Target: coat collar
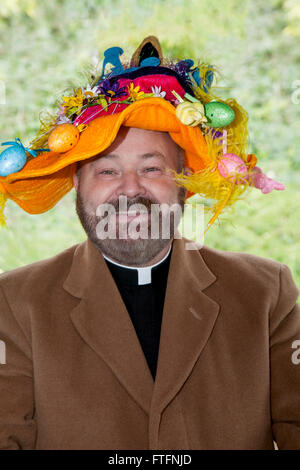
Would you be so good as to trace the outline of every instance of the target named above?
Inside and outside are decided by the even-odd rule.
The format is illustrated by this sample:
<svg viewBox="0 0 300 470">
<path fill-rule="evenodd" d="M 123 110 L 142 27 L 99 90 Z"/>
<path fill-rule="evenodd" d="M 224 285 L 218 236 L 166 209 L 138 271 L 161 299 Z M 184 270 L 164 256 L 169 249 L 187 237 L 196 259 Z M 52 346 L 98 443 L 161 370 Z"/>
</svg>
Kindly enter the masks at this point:
<svg viewBox="0 0 300 470">
<path fill-rule="evenodd" d="M 97 248 L 88 240 L 78 245 L 75 251 L 71 268 L 64 284 L 64 289 L 81 300 L 71 312 L 71 317 L 74 325 L 83 339 L 108 365 L 126 389 L 147 414 L 155 410 L 159 415 L 177 393 L 190 374 L 209 337 L 221 306 L 202 291 L 217 279 L 202 257 L 201 250 L 185 250 L 187 239 L 174 239 L 169 271 L 161 329 L 159 352 L 156 377 L 154 382 L 131 320 L 103 257 Z"/>
</svg>

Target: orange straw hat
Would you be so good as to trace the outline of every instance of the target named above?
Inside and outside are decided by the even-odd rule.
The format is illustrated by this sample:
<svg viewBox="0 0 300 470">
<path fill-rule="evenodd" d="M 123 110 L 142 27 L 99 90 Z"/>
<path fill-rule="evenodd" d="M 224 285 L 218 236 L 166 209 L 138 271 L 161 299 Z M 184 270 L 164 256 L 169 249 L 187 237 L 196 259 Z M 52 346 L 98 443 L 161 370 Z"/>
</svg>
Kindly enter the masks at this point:
<svg viewBox="0 0 300 470">
<path fill-rule="evenodd" d="M 210 91 L 215 75 L 214 66 L 199 63 L 196 67 L 191 59 L 172 61 L 163 59 L 160 45 L 156 37 L 150 36 L 143 41 L 132 57 L 130 64 L 121 64 L 120 57 L 124 51 L 117 46 L 105 51 L 101 75 L 92 77 L 88 87 L 75 89 L 72 95 L 62 97 L 57 115 L 46 121 L 41 121 L 41 128 L 28 149 L 18 140 L 1 144 L 9 147 L 0 154 L 0 222 L 4 223 L 3 208 L 7 198 L 13 199 L 23 210 L 31 214 L 43 213 L 53 207 L 73 186 L 73 176 L 77 162 L 87 159 L 99 154 L 112 144 L 121 126 L 168 132 L 171 137 L 184 151 L 185 163 L 193 171 L 191 175 L 173 173 L 176 182 L 188 190 L 188 197 L 196 193 L 213 201 L 210 208 L 212 215 L 207 230 L 225 206 L 232 205 L 249 186 L 255 186 L 265 193 L 275 189 L 284 189 L 283 185 L 270 179 L 256 166 L 256 156 L 246 153 L 248 115 L 234 99 L 224 101 L 216 98 Z M 110 71 L 104 73 L 110 64 Z"/>
</svg>

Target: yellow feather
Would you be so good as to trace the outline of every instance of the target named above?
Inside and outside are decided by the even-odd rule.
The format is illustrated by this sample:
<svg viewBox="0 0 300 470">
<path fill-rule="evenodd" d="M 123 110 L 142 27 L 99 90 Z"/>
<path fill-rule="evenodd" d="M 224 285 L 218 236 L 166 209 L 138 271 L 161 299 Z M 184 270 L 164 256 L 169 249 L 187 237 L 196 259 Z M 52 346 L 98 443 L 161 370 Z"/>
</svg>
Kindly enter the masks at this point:
<svg viewBox="0 0 300 470">
<path fill-rule="evenodd" d="M 205 200 L 210 198 L 213 202 L 211 207 L 204 209 L 211 212 L 211 218 L 204 233 L 209 229 L 223 211 L 223 210 L 232 206 L 237 200 L 241 199 L 245 192 L 250 186 L 248 181 L 241 177 L 237 176 L 233 182 L 221 176 L 217 168 L 218 160 L 223 156 L 223 146 L 222 137 L 214 139 L 211 131 L 204 135 L 206 142 L 211 163 L 205 168 L 190 175 L 186 175 L 173 171 L 175 181 L 180 186 L 184 187 L 191 192 L 199 195 Z M 235 114 L 235 121 L 225 128 L 219 130 L 227 129 L 227 153 L 233 153 L 240 157 L 249 168 L 251 163 L 247 161 L 247 143 L 248 133 L 247 129 L 248 113 L 233 99 L 229 99 L 225 101 L 215 98 L 233 107 Z M 202 91 L 199 87 L 196 92 L 196 96 L 202 100 Z M 209 98 L 211 102 L 211 95 L 206 94 Z"/>
<path fill-rule="evenodd" d="M 6 227 L 6 218 L 4 214 L 4 210 L 7 198 L 1 191 L 0 194 L 0 226 Z"/>
<path fill-rule="evenodd" d="M 41 124 L 38 132 L 35 138 L 31 141 L 30 146 L 30 148 L 34 150 L 35 149 L 47 147 L 48 138 L 50 133 L 55 126 L 58 117 L 49 113 L 41 113 L 39 117 L 40 121 Z"/>
</svg>

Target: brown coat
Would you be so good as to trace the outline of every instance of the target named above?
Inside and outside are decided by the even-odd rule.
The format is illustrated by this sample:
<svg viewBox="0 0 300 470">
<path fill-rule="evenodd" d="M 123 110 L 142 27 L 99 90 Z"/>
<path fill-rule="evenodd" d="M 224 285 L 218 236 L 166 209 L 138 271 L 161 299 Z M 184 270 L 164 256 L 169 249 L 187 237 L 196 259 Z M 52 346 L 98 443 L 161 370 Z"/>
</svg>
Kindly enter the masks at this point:
<svg viewBox="0 0 300 470">
<path fill-rule="evenodd" d="M 300 366 L 292 362 L 292 342 L 300 339 L 300 307 L 295 305 L 299 293 L 288 267 L 278 262 L 248 254 L 221 251 L 204 246 L 200 251 L 187 250 L 183 239 L 174 241 L 163 316 L 157 374 L 154 383 L 133 326 L 102 255 L 89 241 L 73 246 L 53 258 L 11 271 L 0 276 L 0 338 L 6 345 L 6 364 L 0 365 L 0 449 L 47 449 L 273 449 L 273 438 L 281 449 L 300 449 Z"/>
</svg>

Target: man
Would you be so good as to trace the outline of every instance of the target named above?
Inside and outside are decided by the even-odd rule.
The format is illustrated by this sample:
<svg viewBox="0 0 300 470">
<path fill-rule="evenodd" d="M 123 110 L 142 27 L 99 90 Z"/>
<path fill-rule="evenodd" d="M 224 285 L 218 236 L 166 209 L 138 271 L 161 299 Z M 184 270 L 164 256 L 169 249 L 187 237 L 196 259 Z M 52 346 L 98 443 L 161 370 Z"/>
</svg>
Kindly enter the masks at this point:
<svg viewBox="0 0 300 470">
<path fill-rule="evenodd" d="M 74 185 L 77 191 L 77 211 L 83 226 L 89 237 L 98 247 L 102 253 L 120 263 L 138 266 L 156 263 L 169 251 L 171 245 L 170 236 L 166 238 L 151 236 L 151 220 L 149 216 L 150 210 L 145 213 L 148 231 L 143 239 L 140 235 L 131 242 L 127 237 L 128 224 L 139 216 L 133 210 L 131 216 L 127 211 L 129 207 L 134 208 L 136 204 L 142 204 L 146 209 L 150 209 L 156 205 L 163 204 L 170 208 L 178 203 L 178 210 L 183 209 L 186 190 L 177 187 L 171 175 L 166 171 L 170 168 L 182 170 L 182 155 L 179 147 L 170 137 L 168 133 L 132 128 L 121 127 L 117 137 L 112 145 L 99 157 L 87 160 L 74 175 Z M 123 195 L 125 204 L 125 214 L 116 215 L 118 225 L 123 222 L 125 233 L 124 239 L 114 231 L 109 238 L 103 232 L 104 240 L 97 233 L 98 218 L 95 214 L 98 208 L 109 202 L 117 211 L 119 204 L 119 200 Z M 137 222 L 141 223 L 141 213 Z"/>
<path fill-rule="evenodd" d="M 144 97 L 130 105 L 130 90 L 141 94 L 134 80 L 161 80 L 161 72 L 167 73 L 162 80 L 181 79 L 160 68 L 158 73 L 143 61 L 153 57 L 154 40 L 147 37 L 138 50 L 140 65 L 126 72 L 132 81 L 124 103 L 106 100 L 108 105 L 125 106 L 115 114 L 89 119 L 104 103 L 85 108 L 81 117 L 88 128 L 83 129 L 78 143 L 68 152 L 43 154 L 27 162 L 23 170 L 2 180 L 3 192 L 31 212 L 45 210 L 70 187 L 70 176 L 77 192 L 76 210 L 89 238 L 54 257 L 0 275 L 0 337 L 7 357 L 0 366 L 1 403 L 0 408 L 0 449 L 274 449 L 274 440 L 280 449 L 300 449 L 300 372 L 297 349 L 300 338 L 300 309 L 296 303 L 299 291 L 286 264 L 244 253 L 225 252 L 204 246 L 196 250 L 186 250 L 187 240 L 176 236 L 177 219 L 162 207 L 183 209 L 187 189 L 192 192 L 196 184 L 212 181 L 209 192 L 217 181 L 226 195 L 215 208 L 215 214 L 246 181 L 257 187 L 250 170 L 256 168 L 253 156 L 243 160 L 247 173 L 236 158 L 230 159 L 231 171 L 222 181 L 220 176 L 226 165 L 226 159 L 218 154 L 219 170 L 209 163 L 205 148 L 192 147 L 193 139 L 197 138 L 201 147 L 202 132 L 210 137 L 204 140 L 213 147 L 219 138 L 205 127 L 192 130 L 178 123 L 170 106 L 163 103 L 163 97 Z M 124 80 L 123 74 L 111 52 L 104 56 L 115 62 L 117 80 Z M 120 95 L 122 83 L 112 82 L 108 91 Z M 163 237 L 163 227 L 167 220 L 172 220 L 169 236 Z M 40 201 L 32 192 L 36 188 L 49 199 Z M 203 169 L 194 170 L 199 157 Z M 199 117 L 203 124 L 208 117 L 207 112 Z M 232 141 L 228 126 L 228 145 Z M 156 42 L 156 57 L 161 56 Z M 235 173 L 234 161 L 240 165 Z"/>
</svg>

